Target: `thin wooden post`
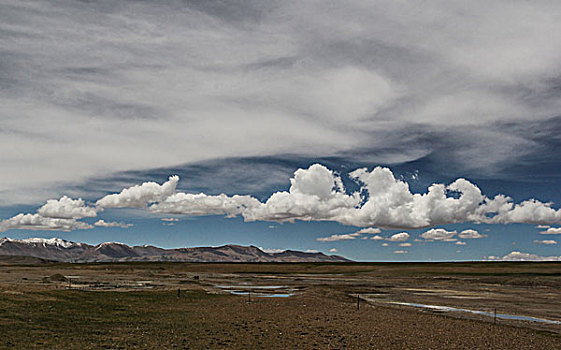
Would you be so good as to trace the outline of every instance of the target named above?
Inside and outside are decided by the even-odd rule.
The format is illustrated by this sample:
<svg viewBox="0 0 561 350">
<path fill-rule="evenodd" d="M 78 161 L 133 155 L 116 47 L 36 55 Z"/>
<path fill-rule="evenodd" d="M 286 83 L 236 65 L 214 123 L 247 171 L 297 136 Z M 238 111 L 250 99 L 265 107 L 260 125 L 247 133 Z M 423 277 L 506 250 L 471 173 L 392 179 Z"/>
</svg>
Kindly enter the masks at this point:
<svg viewBox="0 0 561 350">
<path fill-rule="evenodd" d="M 357 312 L 360 308 L 360 297 L 358 293 L 357 296 Z"/>
</svg>

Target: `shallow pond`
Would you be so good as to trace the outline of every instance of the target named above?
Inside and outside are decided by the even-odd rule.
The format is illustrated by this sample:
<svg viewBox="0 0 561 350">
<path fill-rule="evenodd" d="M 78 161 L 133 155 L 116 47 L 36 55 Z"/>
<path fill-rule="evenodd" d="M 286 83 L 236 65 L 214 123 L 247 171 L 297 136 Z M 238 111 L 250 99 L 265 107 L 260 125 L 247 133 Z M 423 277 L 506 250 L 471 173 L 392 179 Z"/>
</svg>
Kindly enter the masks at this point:
<svg viewBox="0 0 561 350">
<path fill-rule="evenodd" d="M 492 317 L 496 317 L 502 319 L 516 320 L 536 322 L 552 324 L 561 324 L 561 321 L 539 318 L 528 316 L 502 314 L 491 312 L 482 311 L 478 310 L 474 310 L 444 306 L 433 305 L 413 303 L 401 302 L 388 302 L 392 304 L 409 306 L 436 310 L 450 312 L 464 312 L 481 315 Z"/>
<path fill-rule="evenodd" d="M 283 285 L 251 285 L 243 283 L 240 285 L 215 285 L 215 287 L 219 288 L 228 292 L 235 295 L 249 295 L 255 297 L 266 297 L 270 298 L 275 297 L 281 298 L 293 296 L 296 293 L 293 293 L 294 290 Z"/>
</svg>

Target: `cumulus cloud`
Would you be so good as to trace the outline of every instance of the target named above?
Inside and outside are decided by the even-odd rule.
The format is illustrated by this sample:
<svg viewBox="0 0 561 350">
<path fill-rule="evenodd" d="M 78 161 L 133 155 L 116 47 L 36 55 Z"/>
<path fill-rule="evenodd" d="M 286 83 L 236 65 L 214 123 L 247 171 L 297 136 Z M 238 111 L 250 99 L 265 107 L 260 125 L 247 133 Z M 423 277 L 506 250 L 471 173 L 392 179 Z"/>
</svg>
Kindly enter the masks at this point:
<svg viewBox="0 0 561 350">
<path fill-rule="evenodd" d="M 152 191 L 142 191 L 142 185 L 123 190 L 122 194 L 110 195 L 97 202 L 101 207 L 111 200 L 116 201 L 121 197 L 128 198 L 134 193 L 139 193 L 136 197 L 144 199 L 118 205 L 127 206 L 140 206 L 150 202 L 156 202 L 149 207 L 153 212 L 192 215 L 241 215 L 248 221 L 293 221 L 297 220 L 334 221 L 349 225 L 367 227 L 359 233 L 377 233 L 379 229 L 371 226 L 394 228 L 418 228 L 444 224 L 466 222 L 503 223 L 526 222 L 531 223 L 543 221 L 550 223 L 561 219 L 561 211 L 553 209 L 550 204 L 531 199 L 515 205 L 509 197 L 498 195 L 491 199 L 482 194 L 479 188 L 465 179 L 458 179 L 449 185 L 437 184 L 430 186 L 427 193 L 411 193 L 407 183 L 394 177 L 392 172 L 386 168 L 377 167 L 370 171 L 361 168 L 352 172 L 348 176 L 362 186 L 360 190 L 349 194 L 345 190 L 341 177 L 323 165 L 313 164 L 309 168 L 296 170 L 290 184 L 289 190 L 273 193 L 264 203 L 250 196 L 228 196 L 224 194 L 213 196 L 204 194 L 168 193 L 167 197 L 159 202 L 152 195 Z M 465 230 L 462 235 L 466 237 L 481 238 L 472 230 Z M 151 188 L 160 189 L 159 185 L 150 182 Z M 148 192 L 148 199 L 141 197 L 144 192 Z"/>
<path fill-rule="evenodd" d="M 551 245 L 556 245 L 557 243 L 557 241 L 553 240 L 534 240 L 535 245 L 536 244 Z"/>
<path fill-rule="evenodd" d="M 369 228 L 364 228 L 357 231 L 357 233 L 366 234 L 378 234 L 382 232 L 379 228 L 367 227 Z"/>
<path fill-rule="evenodd" d="M 68 232 L 77 229 L 91 229 L 93 226 L 83 222 L 73 219 L 51 218 L 42 216 L 38 214 L 25 214 L 21 213 L 13 217 L 0 222 L 0 231 L 4 231 L 10 229 L 44 230 L 57 231 L 63 231 Z"/>
<path fill-rule="evenodd" d="M 413 245 L 410 243 L 399 243 L 401 244 L 397 244 L 401 247 L 409 247 Z"/>
<path fill-rule="evenodd" d="M 406 254 L 409 252 L 405 250 L 396 250 L 392 252 L 395 254 Z"/>
<path fill-rule="evenodd" d="M 313 164 L 307 169 L 297 169 L 290 181 L 291 185 L 288 191 L 277 192 L 271 195 L 265 203 L 258 203 L 242 213 L 245 219 L 249 221 L 263 220 L 274 221 L 287 221 L 302 220 L 307 221 L 314 220 L 333 221 L 337 218 L 345 216 L 347 212 L 359 205 L 361 199 L 358 192 L 351 195 L 346 194 L 341 178 L 321 164 Z"/>
<path fill-rule="evenodd" d="M 514 251 L 502 257 L 490 256 L 485 260 L 500 261 L 561 261 L 561 256 L 540 256 L 535 254 L 517 251 Z"/>
<path fill-rule="evenodd" d="M 176 193 L 169 196 L 163 201 L 150 206 L 150 211 L 158 213 L 175 214 L 180 214 L 193 216 L 214 215 L 220 215 L 235 216 L 243 213 L 249 208 L 253 208 L 262 204 L 256 199 L 249 196 L 240 196 L 236 195 L 231 197 L 223 194 L 212 196 L 201 193 L 197 194 L 185 193 Z"/>
<path fill-rule="evenodd" d="M 53 199 L 47 200 L 46 204 L 39 208 L 37 212 L 40 215 L 44 217 L 67 219 L 78 219 L 88 217 L 93 217 L 97 216 L 97 212 L 96 208 L 86 206 L 84 201 L 80 198 L 75 200 L 66 196 L 64 196 L 57 200 Z"/>
<path fill-rule="evenodd" d="M 161 218 L 161 221 L 168 222 L 177 222 L 180 220 L 177 218 Z"/>
<path fill-rule="evenodd" d="M 102 219 L 100 219 L 94 223 L 94 226 L 103 227 L 112 227 L 125 228 L 129 228 L 133 226 L 133 224 L 124 223 L 120 222 L 107 222 Z"/>
<path fill-rule="evenodd" d="M 458 235 L 458 237 L 462 239 L 479 239 L 487 236 L 483 234 L 481 234 L 477 231 L 472 229 L 462 230 Z"/>
<path fill-rule="evenodd" d="M 330 250 L 329 248 L 329 252 L 333 253 L 337 253 L 338 251 L 339 250 L 335 248 L 331 248 Z"/>
<path fill-rule="evenodd" d="M 549 227 L 545 230 L 540 232 L 540 234 L 561 234 L 561 227 Z"/>
<path fill-rule="evenodd" d="M 348 175 L 361 186 L 361 190 L 347 195 L 340 177 L 322 165 L 315 164 L 306 169 L 298 169 L 291 181 L 291 189 L 287 192 L 276 192 L 264 203 L 254 203 L 240 213 L 247 220 L 291 221 L 298 220 L 334 221 L 347 225 L 367 227 L 374 226 L 389 228 L 419 228 L 445 224 L 468 222 L 483 223 L 533 223 L 540 222 L 551 223 L 561 221 L 561 210 L 554 210 L 550 204 L 531 199 L 515 205 L 509 197 L 498 195 L 491 199 L 482 194 L 479 188 L 465 179 L 458 179 L 449 185 L 435 184 L 430 186 L 427 193 L 411 193 L 408 183 L 396 179 L 388 168 L 377 167 L 370 171 L 366 169 L 358 169 Z M 465 237 L 469 236 L 471 231 L 466 230 Z"/>
<path fill-rule="evenodd" d="M 458 240 L 454 238 L 457 234 L 457 232 L 455 231 L 448 231 L 444 229 L 440 228 L 435 228 L 437 229 L 431 229 L 421 234 L 420 237 L 427 241 L 438 241 L 453 242 Z"/>
<path fill-rule="evenodd" d="M 460 241 L 458 241 L 454 244 L 459 245 L 466 245 L 466 242 Z"/>
<path fill-rule="evenodd" d="M 26 214 L 22 213 L 16 215 L 8 219 L 0 221 L 0 231 L 11 229 L 43 230 L 60 231 L 68 232 L 77 229 L 90 229 L 94 226 L 78 220 L 87 217 L 93 217 L 97 216 L 97 208 L 87 206 L 82 198 L 74 199 L 64 196 L 59 199 L 50 199 L 33 214 L 29 213 Z"/>
<path fill-rule="evenodd" d="M 317 238 L 316 240 L 320 242 L 332 242 L 344 240 L 353 240 L 360 236 L 360 234 L 356 233 L 353 233 L 349 234 L 334 234 L 330 236 Z"/>
<path fill-rule="evenodd" d="M 390 245 L 387 243 L 381 243 L 383 244 L 380 246 L 386 247 Z"/>
<path fill-rule="evenodd" d="M 119 194 L 111 194 L 99 199 L 96 203 L 97 207 L 108 208 L 141 208 L 146 207 L 149 203 L 160 202 L 164 200 L 175 193 L 176 186 L 179 180 L 179 176 L 170 176 L 168 181 L 161 185 L 154 182 L 145 182 L 145 183 L 124 189 Z"/>
<path fill-rule="evenodd" d="M 385 239 L 383 237 L 379 235 L 376 235 L 370 238 L 372 240 L 381 240 Z"/>
<path fill-rule="evenodd" d="M 400 232 L 402 233 L 397 233 L 393 235 L 388 238 L 386 238 L 387 241 L 394 242 L 402 242 L 407 241 L 410 237 L 410 235 L 406 232 Z"/>
<path fill-rule="evenodd" d="M 307 168 L 296 170 L 290 181 L 290 188 L 286 191 L 275 192 L 264 202 L 248 195 L 213 195 L 176 192 L 179 176 L 171 176 L 168 181 L 161 184 L 149 182 L 123 189 L 120 193 L 110 194 L 96 201 L 97 208 L 147 208 L 153 213 L 199 216 L 208 215 L 242 216 L 246 221 L 332 221 L 347 225 L 364 228 L 352 234 L 335 235 L 324 239 L 353 239 L 363 234 L 376 234 L 380 232 L 380 228 L 420 228 L 438 225 L 468 222 L 495 224 L 516 223 L 549 224 L 561 222 L 561 210 L 552 208 L 551 203 L 543 203 L 533 199 L 516 204 L 508 197 L 500 194 L 491 199 L 485 196 L 477 186 L 464 179 L 457 179 L 448 185 L 432 184 L 426 193 L 412 193 L 405 181 L 396 179 L 388 168 L 376 167 L 371 171 L 364 168 L 350 172 L 348 176 L 360 186 L 355 192 L 347 193 L 340 175 L 320 164 L 314 164 Z M 60 200 L 50 200 L 40 209 L 42 213 L 59 217 L 76 218 L 94 215 L 96 209 L 85 206 L 81 199 L 75 200 L 63 196 Z M 463 239 L 473 239 L 485 236 L 470 228 L 459 233 L 439 228 L 433 228 L 420 235 L 428 241 L 456 241 L 456 236 Z M 560 229 L 551 227 L 541 233 L 555 234 Z"/>
</svg>

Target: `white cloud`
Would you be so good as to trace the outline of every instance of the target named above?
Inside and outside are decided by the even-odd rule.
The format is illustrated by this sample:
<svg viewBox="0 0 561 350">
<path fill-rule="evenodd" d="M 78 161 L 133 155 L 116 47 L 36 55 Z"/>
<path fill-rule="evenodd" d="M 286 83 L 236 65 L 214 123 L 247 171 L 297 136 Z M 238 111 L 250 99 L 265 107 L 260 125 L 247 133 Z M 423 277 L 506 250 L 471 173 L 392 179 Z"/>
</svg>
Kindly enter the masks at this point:
<svg viewBox="0 0 561 350">
<path fill-rule="evenodd" d="M 212 215 L 220 215 L 235 216 L 243 213 L 249 208 L 255 207 L 262 204 L 256 199 L 249 196 L 240 196 L 236 195 L 231 197 L 224 194 L 214 196 L 210 196 L 202 193 L 197 194 L 185 193 L 176 193 L 166 198 L 165 200 L 150 206 L 150 211 L 158 213 L 175 214 L 179 214 L 195 216 Z"/>
<path fill-rule="evenodd" d="M 410 237 L 410 235 L 406 232 L 400 232 L 402 233 L 397 233 L 388 238 L 386 238 L 387 241 L 396 242 L 402 242 L 407 241 Z"/>
<path fill-rule="evenodd" d="M 487 260 L 514 261 L 561 261 L 561 256 L 541 256 L 534 254 L 516 251 L 514 251 L 502 257 L 491 256 L 487 257 Z"/>
<path fill-rule="evenodd" d="M 405 250 L 396 250 L 392 252 L 395 254 L 406 254 L 409 252 Z"/>
<path fill-rule="evenodd" d="M 360 234 L 356 233 L 353 233 L 349 234 L 334 234 L 330 236 L 317 238 L 316 240 L 320 242 L 331 242 L 345 240 L 353 240 L 360 236 Z"/>
<path fill-rule="evenodd" d="M 540 234 L 561 234 L 561 227 L 550 227 L 546 229 L 548 230 L 542 231 L 541 230 Z"/>
<path fill-rule="evenodd" d="M 329 252 L 333 253 L 337 253 L 338 251 L 339 250 L 335 248 L 331 248 L 330 250 L 329 248 Z"/>
<path fill-rule="evenodd" d="M 308 249 L 304 251 L 307 253 L 317 253 L 320 251 L 312 249 Z"/>
<path fill-rule="evenodd" d="M 552 245 L 556 245 L 557 243 L 557 241 L 553 240 L 534 240 L 534 243 L 537 244 Z"/>
<path fill-rule="evenodd" d="M 457 234 L 457 232 L 455 231 L 448 231 L 444 229 L 440 228 L 435 228 L 437 229 L 431 229 L 421 234 L 420 237 L 427 241 L 439 241 L 452 242 L 457 240 L 458 239 L 454 238 Z"/>
<path fill-rule="evenodd" d="M 458 241 L 454 244 L 459 245 L 466 245 L 466 242 L 460 241 Z"/>
<path fill-rule="evenodd" d="M 161 218 L 161 221 L 168 222 L 177 222 L 180 220 L 177 218 Z"/>
<path fill-rule="evenodd" d="M 141 208 L 146 207 L 147 204 L 162 201 L 174 194 L 179 178 L 178 176 L 170 176 L 168 181 L 160 185 L 154 182 L 145 182 L 145 183 L 124 189 L 120 193 L 107 195 L 97 201 L 96 205 L 103 208 Z"/>
<path fill-rule="evenodd" d="M 38 209 L 37 213 L 44 217 L 67 219 L 78 219 L 88 217 L 93 217 L 97 216 L 97 212 L 96 208 L 86 206 L 84 201 L 80 198 L 75 200 L 63 195 L 59 200 L 53 199 L 47 200 L 47 203 Z"/>
<path fill-rule="evenodd" d="M 357 231 L 357 233 L 366 234 L 378 234 L 382 232 L 379 228 L 367 227 L 369 228 L 364 228 Z"/>
<path fill-rule="evenodd" d="M 38 214 L 25 214 L 21 213 L 13 217 L 0 222 L 0 231 L 4 231 L 10 229 L 44 230 L 61 231 L 68 232 L 77 229 L 91 229 L 93 226 L 83 222 L 72 219 L 50 218 L 42 216 Z"/>
<path fill-rule="evenodd" d="M 478 187 L 464 179 L 458 179 L 448 186 L 437 184 L 430 186 L 427 194 L 411 193 L 407 183 L 396 179 L 388 168 L 375 167 L 371 172 L 361 168 L 350 173 L 350 177 L 362 185 L 361 190 L 350 194 L 346 193 L 339 176 L 323 166 L 316 164 L 307 169 L 298 169 L 291 181 L 290 191 L 274 193 L 265 203 L 248 207 L 241 213 L 246 220 L 292 221 L 297 220 L 335 221 L 346 225 L 361 226 L 376 226 L 390 228 L 420 228 L 443 224 L 467 222 L 486 223 L 528 223 L 545 222 L 549 223 L 561 221 L 561 210 L 554 210 L 550 204 L 532 200 L 515 205 L 509 197 L 498 195 L 491 199 L 483 195 Z M 451 191 L 458 193 L 459 197 L 450 196 Z M 469 236 L 471 231 L 465 230 L 464 235 Z M 361 205 L 361 192 L 364 196 Z"/>
<path fill-rule="evenodd" d="M 20 213 L 8 219 L 0 221 L 0 231 L 11 229 L 45 230 L 56 231 L 63 231 L 67 232 L 77 229 L 91 229 L 93 226 L 84 222 L 76 220 L 87 217 L 93 217 L 97 216 L 97 209 L 92 207 L 88 207 L 82 199 L 72 199 L 66 196 L 64 196 L 57 200 L 53 199 L 47 200 L 46 204 L 39 208 L 37 213 L 33 214 L 27 213 L 28 214 Z"/>
<path fill-rule="evenodd" d="M 479 239 L 487 236 L 482 234 L 481 234 L 475 230 L 471 229 L 461 231 L 458 235 L 458 237 L 462 239 Z"/>
<path fill-rule="evenodd" d="M 260 247 L 259 247 L 259 249 L 266 253 L 273 254 L 281 253 L 285 251 L 287 250 L 285 249 L 274 249 L 276 248 L 268 249 Z"/>
<path fill-rule="evenodd" d="M 94 223 L 94 226 L 103 227 L 114 227 L 125 228 L 129 228 L 133 226 L 133 224 L 124 223 L 120 222 L 107 222 L 102 219 L 100 219 Z"/>
<path fill-rule="evenodd" d="M 374 240 L 381 240 L 385 239 L 383 237 L 379 235 L 374 235 L 376 236 L 373 236 L 369 239 Z"/>
<path fill-rule="evenodd" d="M 251 221 L 261 220 L 274 221 L 316 220 L 331 221 L 344 215 L 358 205 L 361 197 L 356 193 L 350 196 L 345 193 L 341 179 L 323 165 L 313 164 L 307 169 L 297 169 L 290 181 L 291 185 L 289 191 L 277 192 L 271 195 L 265 203 L 259 203 L 245 210 L 242 214 L 246 220 Z"/>
<path fill-rule="evenodd" d="M 401 247 L 409 247 L 413 245 L 410 243 L 399 243 L 401 244 L 397 244 Z"/>
<path fill-rule="evenodd" d="M 390 245 L 387 243 L 381 243 L 383 244 L 380 246 L 386 247 Z"/>
<path fill-rule="evenodd" d="M 537 225 L 537 228 L 542 229 L 546 229 L 550 228 L 550 225 Z"/>
</svg>

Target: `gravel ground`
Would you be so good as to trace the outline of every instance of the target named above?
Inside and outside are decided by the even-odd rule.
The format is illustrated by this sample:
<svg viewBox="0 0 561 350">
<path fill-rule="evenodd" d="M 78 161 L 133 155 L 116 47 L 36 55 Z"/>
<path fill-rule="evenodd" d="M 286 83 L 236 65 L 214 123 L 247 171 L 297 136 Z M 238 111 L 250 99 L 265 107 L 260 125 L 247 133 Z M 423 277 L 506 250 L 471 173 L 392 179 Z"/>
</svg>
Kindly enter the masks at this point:
<svg viewBox="0 0 561 350">
<path fill-rule="evenodd" d="M 189 348 L 278 349 L 286 348 L 317 349 L 561 349 L 561 337 L 555 334 L 541 333 L 532 330 L 472 320 L 456 319 L 441 315 L 412 310 L 363 304 L 358 312 L 352 299 L 334 293 L 329 290 L 315 289 L 291 298 L 261 298 L 248 303 L 245 297 L 230 298 L 214 300 L 212 305 L 200 305 L 195 313 L 197 319 L 194 323 L 193 336 L 183 343 Z"/>
</svg>

